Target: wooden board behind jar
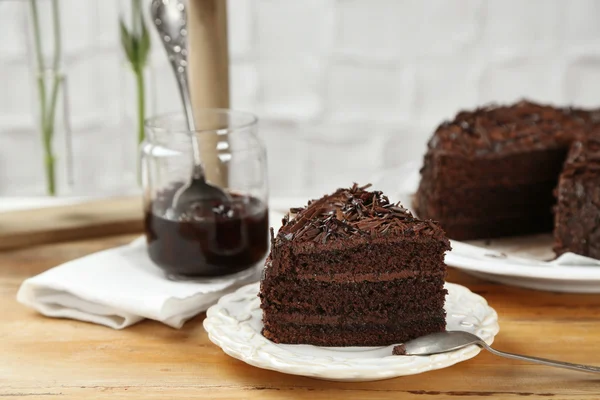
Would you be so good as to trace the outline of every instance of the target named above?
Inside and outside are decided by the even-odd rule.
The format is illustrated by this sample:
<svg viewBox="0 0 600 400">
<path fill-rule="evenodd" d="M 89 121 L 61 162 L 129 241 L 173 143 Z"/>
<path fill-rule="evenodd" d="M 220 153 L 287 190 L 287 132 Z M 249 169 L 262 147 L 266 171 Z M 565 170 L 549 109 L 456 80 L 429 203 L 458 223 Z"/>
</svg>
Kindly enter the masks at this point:
<svg viewBox="0 0 600 400">
<path fill-rule="evenodd" d="M 0 250 L 51 243 L 78 240 L 124 234 L 143 233 L 143 222 L 142 201 L 140 197 L 136 196 L 89 201 L 76 204 L 42 208 L 4 212 L 0 213 Z"/>
</svg>

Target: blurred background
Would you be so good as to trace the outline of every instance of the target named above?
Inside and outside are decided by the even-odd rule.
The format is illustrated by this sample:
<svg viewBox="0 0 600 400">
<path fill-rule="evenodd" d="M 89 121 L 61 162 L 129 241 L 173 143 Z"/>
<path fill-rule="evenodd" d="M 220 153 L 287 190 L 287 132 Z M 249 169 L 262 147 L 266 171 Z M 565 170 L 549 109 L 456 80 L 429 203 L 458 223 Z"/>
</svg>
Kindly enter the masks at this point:
<svg viewBox="0 0 600 400">
<path fill-rule="evenodd" d="M 268 149 L 271 196 L 314 196 L 354 181 L 366 182 L 382 170 L 392 172 L 407 161 L 420 160 L 432 129 L 459 110 L 490 102 L 510 102 L 524 97 L 543 102 L 597 107 L 600 90 L 600 1 L 518 0 L 399 1 L 395 0 L 230 0 L 228 4 L 231 99 L 231 108 L 254 112 L 260 117 L 260 134 Z M 135 80 L 122 49 L 119 31 L 119 18 L 130 1 L 108 0 L 61 0 L 60 21 L 66 97 L 59 109 L 70 140 L 56 133 L 56 157 L 70 160 L 71 185 L 56 192 L 58 196 L 117 195 L 140 192 L 136 180 L 137 138 Z M 0 0 L 0 196 L 42 196 L 46 194 L 43 149 L 36 117 L 38 106 L 30 31 L 28 27 L 29 1 Z M 179 109 L 180 103 L 171 69 L 153 28 L 149 30 L 153 40 L 145 72 L 147 116 Z M 148 11 L 148 2 L 143 2 L 144 13 Z"/>
</svg>

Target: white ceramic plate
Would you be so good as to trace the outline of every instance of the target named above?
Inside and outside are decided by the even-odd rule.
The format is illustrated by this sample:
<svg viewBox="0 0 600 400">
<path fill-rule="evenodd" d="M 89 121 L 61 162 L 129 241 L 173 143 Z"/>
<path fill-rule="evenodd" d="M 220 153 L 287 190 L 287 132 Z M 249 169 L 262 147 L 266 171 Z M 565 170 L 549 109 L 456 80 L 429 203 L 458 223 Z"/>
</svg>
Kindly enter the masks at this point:
<svg viewBox="0 0 600 400">
<path fill-rule="evenodd" d="M 492 241 L 487 247 L 483 244 L 476 246 L 456 241 L 452 241 L 453 250 L 446 255 L 446 264 L 459 268 L 470 274 L 489 280 L 504 284 L 540 290 L 575 293 L 600 293 L 600 266 L 587 264 L 589 259 L 571 254 L 564 255 L 554 261 L 542 261 L 530 258 L 520 257 L 517 252 L 511 252 L 499 251 L 503 245 L 510 242 L 515 243 L 530 243 L 536 241 L 536 236 L 519 238 L 505 239 L 496 242 Z M 550 238 L 541 238 L 541 242 L 549 248 L 551 244 Z"/>
<path fill-rule="evenodd" d="M 204 325 L 210 340 L 222 348 L 224 352 L 253 366 L 291 374 L 338 381 L 368 381 L 379 380 L 414 374 L 447 367 L 471 358 L 478 354 L 480 350 L 476 345 L 452 352 L 430 356 L 392 356 L 393 346 L 379 347 L 340 347 L 332 348 L 307 345 L 289 345 L 275 344 L 262 336 L 262 313 L 258 296 L 259 282 L 243 287 L 232 293 L 221 298 L 217 304 L 208 309 Z M 490 344 L 499 330 L 496 312 L 489 306 L 484 298 L 459 285 L 447 283 L 446 287 L 449 292 L 446 299 L 447 323 L 447 330 L 462 330 L 474 333 Z"/>
<path fill-rule="evenodd" d="M 451 241 L 452 251 L 448 252 L 445 259 L 448 265 L 461 269 L 468 273 L 481 278 L 509 285 L 540 290 L 576 293 L 600 293 L 600 261 L 568 253 L 555 260 L 551 247 L 552 241 L 551 234 L 497 239 L 488 242 L 482 241 L 465 242 Z M 412 162 L 392 171 L 383 171 L 374 183 L 376 187 L 389 194 L 390 200 L 402 202 L 404 206 L 410 209 L 413 195 L 416 191 L 420 179 L 419 172 L 420 163 Z"/>
</svg>

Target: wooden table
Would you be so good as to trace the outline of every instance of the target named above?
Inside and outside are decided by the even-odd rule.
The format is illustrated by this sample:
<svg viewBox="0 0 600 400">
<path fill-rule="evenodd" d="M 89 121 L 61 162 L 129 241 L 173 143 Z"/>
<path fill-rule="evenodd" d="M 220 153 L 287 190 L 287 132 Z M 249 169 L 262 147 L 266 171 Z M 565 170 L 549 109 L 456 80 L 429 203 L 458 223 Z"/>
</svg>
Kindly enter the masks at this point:
<svg viewBox="0 0 600 400">
<path fill-rule="evenodd" d="M 482 353 L 473 359 L 448 368 L 419 375 L 376 382 L 358 383 L 338 383 L 288 375 L 256 368 L 229 357 L 209 341 L 202 326 L 203 314 L 188 322 L 182 330 L 175 330 L 149 320 L 121 331 L 76 321 L 45 318 L 15 302 L 16 291 L 23 280 L 62 262 L 93 252 L 128 242 L 134 236 L 118 236 L 107 238 L 40 246 L 2 252 L 0 258 L 0 397 L 15 398 L 103 399 L 124 398 L 137 399 L 208 398 L 275 399 L 283 398 L 298 399 L 360 398 L 379 399 L 418 399 L 422 400 L 496 398 L 600 399 L 600 376 L 522 363 Z M 452 270 L 448 281 L 459 283 L 484 296 L 499 314 L 501 330 L 494 343 L 498 349 L 574 362 L 600 365 L 600 295 L 574 295 L 539 292 L 496 285 Z"/>
</svg>

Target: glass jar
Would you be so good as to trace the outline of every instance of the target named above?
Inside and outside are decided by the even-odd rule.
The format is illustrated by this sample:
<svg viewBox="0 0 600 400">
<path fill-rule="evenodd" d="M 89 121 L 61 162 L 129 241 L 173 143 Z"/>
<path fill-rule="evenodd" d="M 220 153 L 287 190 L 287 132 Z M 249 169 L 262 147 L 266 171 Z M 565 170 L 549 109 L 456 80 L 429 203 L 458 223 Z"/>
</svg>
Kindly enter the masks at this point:
<svg viewBox="0 0 600 400">
<path fill-rule="evenodd" d="M 268 249 L 268 190 L 265 148 L 257 136 L 257 118 L 251 114 L 223 109 L 203 109 L 195 112 L 196 132 L 189 131 L 183 114 L 169 114 L 148 119 L 145 124 L 146 137 L 141 147 L 142 177 L 145 217 L 145 230 L 150 258 L 172 278 L 185 278 L 229 275 L 251 268 L 263 261 Z M 182 213 L 174 213 L 173 198 L 177 190 L 189 182 L 193 168 L 193 159 L 191 134 L 197 136 L 206 178 L 209 183 L 221 187 L 232 196 L 230 201 L 201 201 L 194 203 Z"/>
</svg>

